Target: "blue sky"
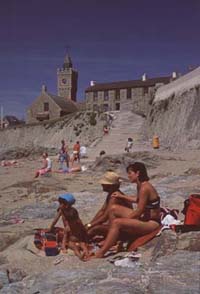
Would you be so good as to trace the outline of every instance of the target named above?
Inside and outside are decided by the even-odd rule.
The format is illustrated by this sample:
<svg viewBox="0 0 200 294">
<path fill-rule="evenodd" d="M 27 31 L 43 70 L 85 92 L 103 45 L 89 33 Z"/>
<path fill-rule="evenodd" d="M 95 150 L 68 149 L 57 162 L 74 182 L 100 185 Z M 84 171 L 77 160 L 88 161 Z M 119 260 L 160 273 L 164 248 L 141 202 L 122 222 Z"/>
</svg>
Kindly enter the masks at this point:
<svg viewBox="0 0 200 294">
<path fill-rule="evenodd" d="M 170 75 L 173 70 L 185 73 L 189 65 L 195 66 L 199 65 L 200 43 L 199 35 L 200 27 L 200 0 L 167 0 L 122 0 L 115 1 L 95 0 L 7 0 L 0 3 L 0 104 L 3 105 L 5 114 L 13 114 L 20 117 L 24 116 L 27 108 L 40 93 L 42 84 L 46 84 L 49 92 L 56 94 L 56 69 L 63 64 L 66 46 L 70 46 L 70 53 L 75 69 L 79 71 L 78 92 L 78 99 L 83 100 L 85 91 L 91 79 L 100 82 L 137 79 L 145 72 L 150 77 Z"/>
</svg>

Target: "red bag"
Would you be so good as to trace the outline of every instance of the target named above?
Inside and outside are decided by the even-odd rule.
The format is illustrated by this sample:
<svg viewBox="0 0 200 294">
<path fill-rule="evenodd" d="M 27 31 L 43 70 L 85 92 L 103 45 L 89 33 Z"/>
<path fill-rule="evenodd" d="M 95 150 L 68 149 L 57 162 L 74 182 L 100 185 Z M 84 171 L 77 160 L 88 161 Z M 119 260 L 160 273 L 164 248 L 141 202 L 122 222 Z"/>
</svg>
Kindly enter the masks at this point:
<svg viewBox="0 0 200 294">
<path fill-rule="evenodd" d="M 186 200 L 184 204 L 185 204 L 185 206 L 182 212 L 186 215 L 185 216 L 184 224 L 189 225 L 200 225 L 200 194 L 194 194 L 190 195 L 189 199 Z"/>
<path fill-rule="evenodd" d="M 37 248 L 44 251 L 47 256 L 53 256 L 58 254 L 59 252 L 59 243 L 61 243 L 63 238 L 63 234 L 64 232 L 63 228 L 55 227 L 53 231 L 49 233 L 49 230 L 47 229 L 36 229 L 36 231 L 34 237 L 34 243 Z"/>
</svg>

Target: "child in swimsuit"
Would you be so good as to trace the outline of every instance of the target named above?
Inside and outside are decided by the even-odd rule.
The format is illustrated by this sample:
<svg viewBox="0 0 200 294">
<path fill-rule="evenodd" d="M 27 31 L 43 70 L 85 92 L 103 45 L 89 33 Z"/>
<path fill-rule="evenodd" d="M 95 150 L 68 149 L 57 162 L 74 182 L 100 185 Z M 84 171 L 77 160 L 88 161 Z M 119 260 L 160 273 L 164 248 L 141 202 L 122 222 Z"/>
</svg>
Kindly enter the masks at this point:
<svg viewBox="0 0 200 294">
<path fill-rule="evenodd" d="M 68 248 L 72 249 L 77 256 L 82 260 L 86 259 L 87 258 L 89 253 L 88 250 L 88 238 L 86 230 L 80 218 L 79 217 L 78 211 L 73 207 L 72 206 L 75 202 L 75 197 L 71 194 L 68 193 L 66 194 L 59 195 L 58 200 L 60 205 L 57 211 L 57 214 L 52 223 L 50 227 L 51 232 L 58 221 L 61 217 L 64 225 L 64 235 L 62 243 L 62 247 L 61 247 L 63 252 L 66 253 Z"/>
</svg>

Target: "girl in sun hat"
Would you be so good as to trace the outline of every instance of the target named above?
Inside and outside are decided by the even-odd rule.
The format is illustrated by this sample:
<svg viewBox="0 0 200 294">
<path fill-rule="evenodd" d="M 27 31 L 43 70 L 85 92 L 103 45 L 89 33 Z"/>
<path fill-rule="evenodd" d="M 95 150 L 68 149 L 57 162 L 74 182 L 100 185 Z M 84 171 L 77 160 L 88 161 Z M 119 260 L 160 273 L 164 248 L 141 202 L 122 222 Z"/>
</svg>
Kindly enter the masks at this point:
<svg viewBox="0 0 200 294">
<path fill-rule="evenodd" d="M 115 172 L 111 171 L 107 171 L 100 180 L 99 183 L 103 185 L 113 185 L 120 186 L 120 176 Z"/>
<path fill-rule="evenodd" d="M 102 177 L 99 182 L 102 186 L 103 191 L 108 193 L 103 205 L 100 209 L 96 214 L 95 216 L 86 226 L 88 230 L 88 234 L 91 239 L 98 235 L 104 236 L 105 237 L 108 231 L 109 223 L 109 208 L 113 205 L 121 205 L 124 207 L 131 208 L 132 210 L 132 206 L 131 202 L 123 199 L 118 199 L 111 197 L 114 192 L 119 192 L 123 194 L 119 189 L 120 188 L 121 178 L 116 172 L 112 171 L 107 171 Z"/>
<path fill-rule="evenodd" d="M 72 249 L 75 253 L 81 260 L 85 259 L 88 255 L 89 254 L 88 249 L 88 238 L 86 230 L 80 218 L 77 210 L 72 206 L 75 202 L 76 201 L 74 196 L 70 193 L 66 193 L 58 196 L 59 207 L 57 211 L 57 214 L 54 219 L 50 227 L 51 232 L 54 228 L 59 219 L 62 218 L 63 223 L 64 227 L 64 235 L 62 243 L 62 250 L 65 254 L 67 249 L 68 248 Z"/>
<path fill-rule="evenodd" d="M 64 194 L 62 194 L 58 196 L 58 201 L 61 199 L 65 200 L 67 202 L 71 205 L 73 205 L 75 202 L 76 201 L 73 195 L 74 194 L 66 193 Z"/>
</svg>

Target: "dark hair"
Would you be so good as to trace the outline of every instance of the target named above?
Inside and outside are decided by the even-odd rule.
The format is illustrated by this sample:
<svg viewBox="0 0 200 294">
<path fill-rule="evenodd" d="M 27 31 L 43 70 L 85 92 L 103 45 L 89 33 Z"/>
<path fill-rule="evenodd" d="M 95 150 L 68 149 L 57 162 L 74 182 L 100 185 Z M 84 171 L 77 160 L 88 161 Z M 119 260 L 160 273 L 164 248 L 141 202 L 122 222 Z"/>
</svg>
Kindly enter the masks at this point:
<svg viewBox="0 0 200 294">
<path fill-rule="evenodd" d="M 101 156 L 107 153 L 103 150 L 101 152 L 100 150 L 99 156 Z"/>
<path fill-rule="evenodd" d="M 61 204 L 66 204 L 70 205 L 70 204 L 67 200 L 60 198 L 59 197 L 58 202 Z"/>
<path fill-rule="evenodd" d="M 144 182 L 144 181 L 148 181 L 149 179 L 149 177 L 148 177 L 146 168 L 144 164 L 140 162 L 136 162 L 134 163 L 129 165 L 126 169 L 127 172 L 132 171 L 136 172 L 139 171 L 139 181 Z"/>
</svg>

